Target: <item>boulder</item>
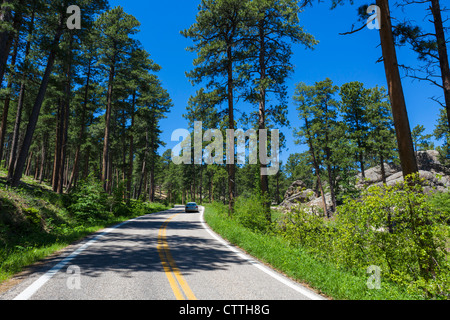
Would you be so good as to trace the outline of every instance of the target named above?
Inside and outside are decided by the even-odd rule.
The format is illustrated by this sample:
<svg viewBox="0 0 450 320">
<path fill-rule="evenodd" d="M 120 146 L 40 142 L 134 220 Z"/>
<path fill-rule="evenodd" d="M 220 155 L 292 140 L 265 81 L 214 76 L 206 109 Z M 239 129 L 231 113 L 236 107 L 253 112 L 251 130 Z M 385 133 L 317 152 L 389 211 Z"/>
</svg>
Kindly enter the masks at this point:
<svg viewBox="0 0 450 320">
<path fill-rule="evenodd" d="M 302 191 L 304 189 L 306 189 L 306 185 L 303 181 L 299 180 L 296 180 L 291 184 L 285 193 L 284 198 L 285 199 L 292 197 L 293 195 L 298 193 Z"/>
<path fill-rule="evenodd" d="M 302 204 L 306 203 L 314 199 L 315 198 L 314 191 L 310 189 L 304 189 L 307 187 L 303 184 L 304 187 L 300 187 L 303 186 L 297 183 L 294 187 L 291 185 L 285 195 L 285 197 L 283 201 L 280 205 L 282 207 L 286 209 L 291 209 L 293 205 Z"/>
<path fill-rule="evenodd" d="M 450 168 L 448 168 L 441 164 L 439 160 L 439 155 L 438 151 L 434 150 L 429 150 L 427 151 L 420 151 L 416 153 L 416 157 L 419 170 L 428 171 L 437 173 L 441 173 L 445 175 L 450 175 Z"/>
<path fill-rule="evenodd" d="M 362 187 L 365 185 L 369 185 L 381 182 L 383 181 L 382 176 L 381 166 L 379 165 L 365 170 L 365 177 L 363 180 L 361 172 L 357 176 L 357 187 Z M 393 175 L 400 171 L 401 171 L 401 169 L 393 164 L 384 163 L 384 168 L 386 180 Z"/>
<path fill-rule="evenodd" d="M 426 151 L 420 151 L 416 153 L 419 172 L 419 176 L 425 180 L 425 184 L 424 188 L 425 192 L 433 192 L 433 190 L 445 192 L 450 190 L 450 168 L 446 167 L 439 162 L 439 153 L 433 149 Z M 323 208 L 323 201 L 320 195 L 317 198 L 312 189 L 306 189 L 306 185 L 301 181 L 297 179 L 287 190 L 283 201 L 279 206 L 284 210 L 290 210 L 293 206 L 301 204 L 311 208 L 316 207 Z M 382 185 L 383 181 L 381 173 L 381 167 L 380 165 L 365 170 L 365 179 L 362 179 L 361 172 L 357 176 L 356 188 L 362 188 L 369 185 Z M 403 181 L 403 174 L 401 168 L 393 164 L 385 164 L 384 165 L 386 180 L 386 184 L 390 186 Z M 331 207 L 332 203 L 330 194 L 328 192 L 325 196 L 327 206 Z"/>
</svg>

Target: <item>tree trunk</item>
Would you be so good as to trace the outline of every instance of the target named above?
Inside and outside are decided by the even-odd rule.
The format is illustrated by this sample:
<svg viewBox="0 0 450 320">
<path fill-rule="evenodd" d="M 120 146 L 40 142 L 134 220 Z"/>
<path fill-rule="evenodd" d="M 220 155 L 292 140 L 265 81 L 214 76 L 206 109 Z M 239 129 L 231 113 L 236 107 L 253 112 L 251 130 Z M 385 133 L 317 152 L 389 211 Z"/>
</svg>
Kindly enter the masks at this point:
<svg viewBox="0 0 450 320">
<path fill-rule="evenodd" d="M 7 180 L 11 181 L 13 176 L 16 164 L 18 144 L 19 138 L 19 133 L 21 121 L 22 112 L 24 103 L 24 98 L 26 90 L 26 74 L 24 73 L 22 77 L 17 107 L 16 117 L 14 126 L 13 135 L 11 146 L 9 163 L 8 168 L 8 175 Z M 35 9 L 33 9 L 30 22 L 28 35 L 29 35 L 25 51 L 24 62 L 26 62 L 28 58 L 31 46 L 31 40 L 30 40 L 34 30 Z"/>
<path fill-rule="evenodd" d="M 9 56 L 10 48 L 12 44 L 12 38 L 9 31 L 5 30 L 5 31 L 0 32 L 0 83 L 2 83 L 7 67 L 7 61 Z M 0 23 L 8 23 L 12 21 L 12 16 L 10 7 L 2 7 L 0 13 Z M 12 3 L 12 0 L 3 0 L 1 5 L 8 5 Z"/>
<path fill-rule="evenodd" d="M 149 156 L 150 154 L 149 161 L 150 172 L 149 187 L 149 200 L 150 202 L 154 202 L 155 189 L 155 155 L 156 151 L 155 148 L 155 134 L 152 132 L 150 132 L 150 149 Z M 156 124 L 154 123 L 155 121 L 155 117 L 153 114 L 153 117 L 151 121 L 152 123 L 152 127 L 155 128 Z"/>
<path fill-rule="evenodd" d="M 69 60 L 67 75 L 66 74 L 67 80 L 65 91 L 64 108 L 64 116 L 62 119 L 62 134 L 61 157 L 61 161 L 57 193 L 62 194 L 65 181 L 66 172 L 65 168 L 67 153 L 68 134 L 69 116 L 70 101 L 71 83 L 71 67 L 72 63 Z"/>
<path fill-rule="evenodd" d="M 326 151 L 327 167 L 328 178 L 330 189 L 330 194 L 332 202 L 332 211 L 335 212 L 336 210 L 336 205 L 337 207 L 334 186 L 334 181 L 332 169 L 331 160 L 331 155 L 329 147 L 326 147 Z"/>
<path fill-rule="evenodd" d="M 131 121 L 130 133 L 129 158 L 128 174 L 127 181 L 127 200 L 131 199 L 131 189 L 133 170 L 133 165 L 134 143 L 134 135 L 133 131 L 135 119 L 135 113 L 136 93 L 136 89 L 133 94 L 132 108 Z"/>
<path fill-rule="evenodd" d="M 44 178 L 45 170 L 45 166 L 47 155 L 47 139 L 48 141 L 47 133 L 44 133 L 44 138 L 42 142 L 41 159 L 41 165 L 39 178 L 39 182 L 42 183 Z"/>
<path fill-rule="evenodd" d="M 213 189 L 213 181 L 214 173 L 211 171 L 209 178 L 209 200 L 211 204 L 214 200 Z"/>
<path fill-rule="evenodd" d="M 307 118 L 306 117 L 304 118 L 305 122 L 305 126 L 307 131 L 309 148 L 310 148 L 310 153 L 313 161 L 313 165 L 316 172 L 317 182 L 321 195 L 323 203 L 324 215 L 325 213 L 328 217 L 328 210 L 326 202 L 325 194 L 323 188 L 320 176 L 320 169 L 315 155 L 315 151 L 311 137 Z"/>
<path fill-rule="evenodd" d="M 364 155 L 362 151 L 361 152 L 362 148 L 360 144 L 358 144 L 359 146 L 360 151 L 358 153 L 358 160 L 360 164 L 360 167 L 362 178 L 365 179 L 365 172 L 364 159 Z"/>
<path fill-rule="evenodd" d="M 403 175 L 405 177 L 410 174 L 417 173 L 418 169 L 413 147 L 409 122 L 400 75 L 399 72 L 395 46 L 393 40 L 391 20 L 388 0 L 377 0 L 376 3 L 380 9 L 381 20 L 380 37 L 386 76 L 395 128 L 397 140 L 400 159 L 402 167 Z"/>
<path fill-rule="evenodd" d="M 138 191 L 137 198 L 139 198 L 142 190 L 142 185 L 143 179 L 146 175 L 147 174 L 146 163 L 148 155 L 149 144 L 148 129 L 147 127 L 146 136 L 146 146 L 144 154 L 142 169 L 141 173 L 141 177 Z"/>
<path fill-rule="evenodd" d="M 199 193 L 199 203 L 202 204 L 203 198 L 203 165 L 200 165 L 200 176 Z"/>
<path fill-rule="evenodd" d="M 68 58 L 65 62 L 65 76 L 64 95 L 60 102 L 60 109 L 58 113 L 58 121 L 55 151 L 55 159 L 53 175 L 53 191 L 59 194 L 63 193 L 64 182 L 65 178 L 66 155 L 68 136 L 68 125 L 70 101 L 71 84 L 72 60 L 73 55 L 72 53 L 72 49 L 74 37 L 72 31 L 69 35 L 69 45 L 67 54 Z"/>
<path fill-rule="evenodd" d="M 30 174 L 31 165 L 33 156 L 33 150 L 29 155 L 27 159 L 27 163 L 25 173 L 26 176 L 29 176 Z"/>
<path fill-rule="evenodd" d="M 261 131 L 266 129 L 265 123 L 266 115 L 265 104 L 266 106 L 266 89 L 264 86 L 264 81 L 266 78 L 266 65 L 265 60 L 266 56 L 265 41 L 264 18 L 259 21 L 259 43 L 260 47 L 259 56 L 259 69 L 261 84 L 260 90 L 259 109 L 259 114 L 258 127 Z M 262 164 L 260 161 L 260 187 L 262 196 L 264 201 L 265 215 L 268 222 L 271 222 L 270 203 L 268 192 L 268 176 L 262 173 L 266 171 L 267 164 Z"/>
<path fill-rule="evenodd" d="M 448 54 L 446 43 L 446 39 L 444 31 L 439 0 L 431 0 L 431 10 L 433 15 L 438 49 L 439 61 L 441 71 L 441 75 L 443 84 L 445 104 L 447 114 L 447 118 L 449 129 L 450 127 L 450 70 Z"/>
<path fill-rule="evenodd" d="M 79 161 L 81 149 L 81 146 L 85 139 L 86 123 L 87 112 L 88 100 L 89 89 L 91 74 L 91 64 L 92 58 L 90 58 L 88 62 L 88 69 L 86 79 L 86 85 L 84 95 L 84 100 L 83 107 L 81 115 L 81 126 L 80 128 L 78 142 L 76 151 L 75 156 L 73 168 L 68 184 L 67 188 L 67 192 L 71 192 L 70 191 L 75 180 L 77 179 L 79 170 Z"/>
<path fill-rule="evenodd" d="M 228 78 L 227 82 L 228 92 L 228 106 L 229 128 L 230 130 L 234 130 L 234 102 L 233 91 L 234 87 L 233 80 L 233 72 L 232 49 L 229 43 L 228 45 L 227 51 L 228 67 L 227 65 Z M 235 177 L 234 152 L 234 138 L 233 141 L 228 142 L 233 144 L 232 152 L 233 153 L 227 156 L 234 158 L 232 159 L 227 159 L 228 175 L 228 183 L 229 203 L 228 212 L 229 216 L 232 216 L 234 211 L 234 207 Z"/>
<path fill-rule="evenodd" d="M 60 21 L 53 40 L 52 45 L 47 62 L 47 65 L 41 83 L 30 117 L 24 139 L 17 161 L 17 163 L 11 183 L 12 187 L 17 187 L 20 182 L 25 164 L 36 126 L 39 116 L 40 111 L 45 95 L 55 60 L 57 47 L 63 31 L 63 18 L 60 14 Z"/>
<path fill-rule="evenodd" d="M 381 149 L 380 152 L 380 161 L 382 181 L 385 185 L 386 183 L 386 175 L 384 165 L 384 159 Z"/>
<path fill-rule="evenodd" d="M 62 121 L 63 117 L 64 107 L 62 103 L 62 99 L 60 98 L 58 103 L 57 120 L 55 138 L 55 142 L 54 161 L 53 165 L 52 184 L 52 188 L 54 192 L 57 192 L 59 179 L 61 160 L 62 133 Z"/>
<path fill-rule="evenodd" d="M 9 110 L 11 98 L 11 93 L 13 81 L 13 77 L 12 74 L 9 78 L 7 87 L 7 91 L 8 91 L 4 101 L 4 105 L 2 119 L 0 129 L 0 160 L 2 159 L 3 153 L 4 144 L 6 133 L 8 117 Z M 19 39 L 20 38 L 16 37 L 15 42 L 13 53 L 11 60 L 11 65 L 13 70 L 15 67 L 16 61 L 18 48 L 19 44 Z"/>
<path fill-rule="evenodd" d="M 111 181 L 108 181 L 110 176 L 109 158 L 110 138 L 110 128 L 112 105 L 112 98 L 113 84 L 115 73 L 115 62 L 114 59 L 110 67 L 107 97 L 107 106 L 105 118 L 105 130 L 103 150 L 102 175 L 102 181 L 104 185 L 104 190 L 109 193 L 111 185 Z"/>
</svg>

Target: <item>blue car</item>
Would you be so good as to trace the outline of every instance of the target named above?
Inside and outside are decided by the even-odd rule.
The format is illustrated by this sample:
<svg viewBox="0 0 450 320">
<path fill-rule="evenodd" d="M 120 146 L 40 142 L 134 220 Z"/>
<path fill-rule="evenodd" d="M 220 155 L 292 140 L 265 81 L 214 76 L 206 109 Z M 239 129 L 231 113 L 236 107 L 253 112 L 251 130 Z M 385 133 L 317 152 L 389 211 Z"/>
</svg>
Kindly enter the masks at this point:
<svg viewBox="0 0 450 320">
<path fill-rule="evenodd" d="M 198 207 L 198 205 L 194 202 L 190 202 L 186 204 L 185 209 L 186 212 L 199 212 Z"/>
</svg>

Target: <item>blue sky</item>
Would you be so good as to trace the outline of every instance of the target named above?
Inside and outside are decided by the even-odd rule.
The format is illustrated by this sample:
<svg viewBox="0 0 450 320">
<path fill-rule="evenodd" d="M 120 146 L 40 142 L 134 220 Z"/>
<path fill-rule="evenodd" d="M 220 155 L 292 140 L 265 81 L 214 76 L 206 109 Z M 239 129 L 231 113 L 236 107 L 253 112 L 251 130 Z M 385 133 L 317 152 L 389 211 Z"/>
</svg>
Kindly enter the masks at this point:
<svg viewBox="0 0 450 320">
<path fill-rule="evenodd" d="M 378 30 L 366 28 L 352 35 L 338 35 L 351 29 L 352 23 L 358 28 L 357 13 L 358 2 L 363 5 L 364 1 L 356 1 L 356 6 L 344 5 L 330 11 L 329 4 L 322 3 L 311 8 L 306 8 L 300 16 L 300 24 L 320 42 L 314 51 L 307 50 L 300 46 L 295 46 L 292 61 L 296 68 L 288 81 L 289 105 L 289 119 L 292 127 L 281 129 L 287 137 L 287 150 L 282 151 L 281 160 L 286 160 L 289 154 L 306 150 L 305 146 L 295 145 L 292 132 L 294 127 L 300 126 L 295 105 L 291 102 L 296 82 L 304 82 L 309 85 L 329 77 L 337 86 L 352 81 L 360 81 L 367 87 L 386 86 L 386 82 L 383 63 L 375 63 L 381 55 Z M 178 142 L 171 142 L 171 135 L 174 130 L 180 128 L 187 128 L 187 124 L 183 116 L 189 97 L 195 93 L 196 88 L 191 85 L 185 76 L 185 72 L 192 69 L 195 55 L 184 50 L 192 43 L 181 35 L 180 31 L 189 27 L 195 20 L 199 0 L 176 0 L 154 1 L 130 0 L 124 1 L 110 0 L 111 7 L 122 6 L 126 12 L 135 16 L 141 23 L 140 32 L 137 36 L 154 61 L 163 67 L 158 75 L 173 100 L 174 106 L 167 119 L 161 121 L 162 139 L 168 145 L 162 151 L 175 146 Z M 440 107 L 428 98 L 435 96 L 442 96 L 441 89 L 424 82 L 413 81 L 409 78 L 402 79 L 411 128 L 419 124 L 424 125 L 427 133 L 433 133 Z M 426 6 L 420 5 L 408 7 L 403 13 L 397 9 L 392 12 L 393 17 L 402 19 L 406 16 L 426 28 L 433 28 L 424 18 Z M 416 54 L 409 49 L 399 48 L 398 53 L 399 64 L 417 65 Z"/>
</svg>

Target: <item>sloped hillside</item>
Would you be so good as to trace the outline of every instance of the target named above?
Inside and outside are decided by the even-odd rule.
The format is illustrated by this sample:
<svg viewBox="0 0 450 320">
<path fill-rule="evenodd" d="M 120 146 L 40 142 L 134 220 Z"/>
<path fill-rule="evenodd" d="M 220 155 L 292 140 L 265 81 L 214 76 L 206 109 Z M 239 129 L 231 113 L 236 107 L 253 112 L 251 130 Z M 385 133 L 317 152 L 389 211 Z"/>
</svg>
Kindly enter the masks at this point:
<svg viewBox="0 0 450 320">
<path fill-rule="evenodd" d="M 165 210 L 167 207 L 159 203 L 146 203 L 132 200 L 127 203 L 115 195 L 104 194 L 100 184 L 90 181 L 83 184 L 70 195 L 54 193 L 48 185 L 40 183 L 28 177 L 24 178 L 18 188 L 10 188 L 6 182 L 6 172 L 0 170 L 0 283 L 7 279 L 27 266 L 49 255 L 94 232 L 111 225 L 142 215 Z"/>
</svg>

